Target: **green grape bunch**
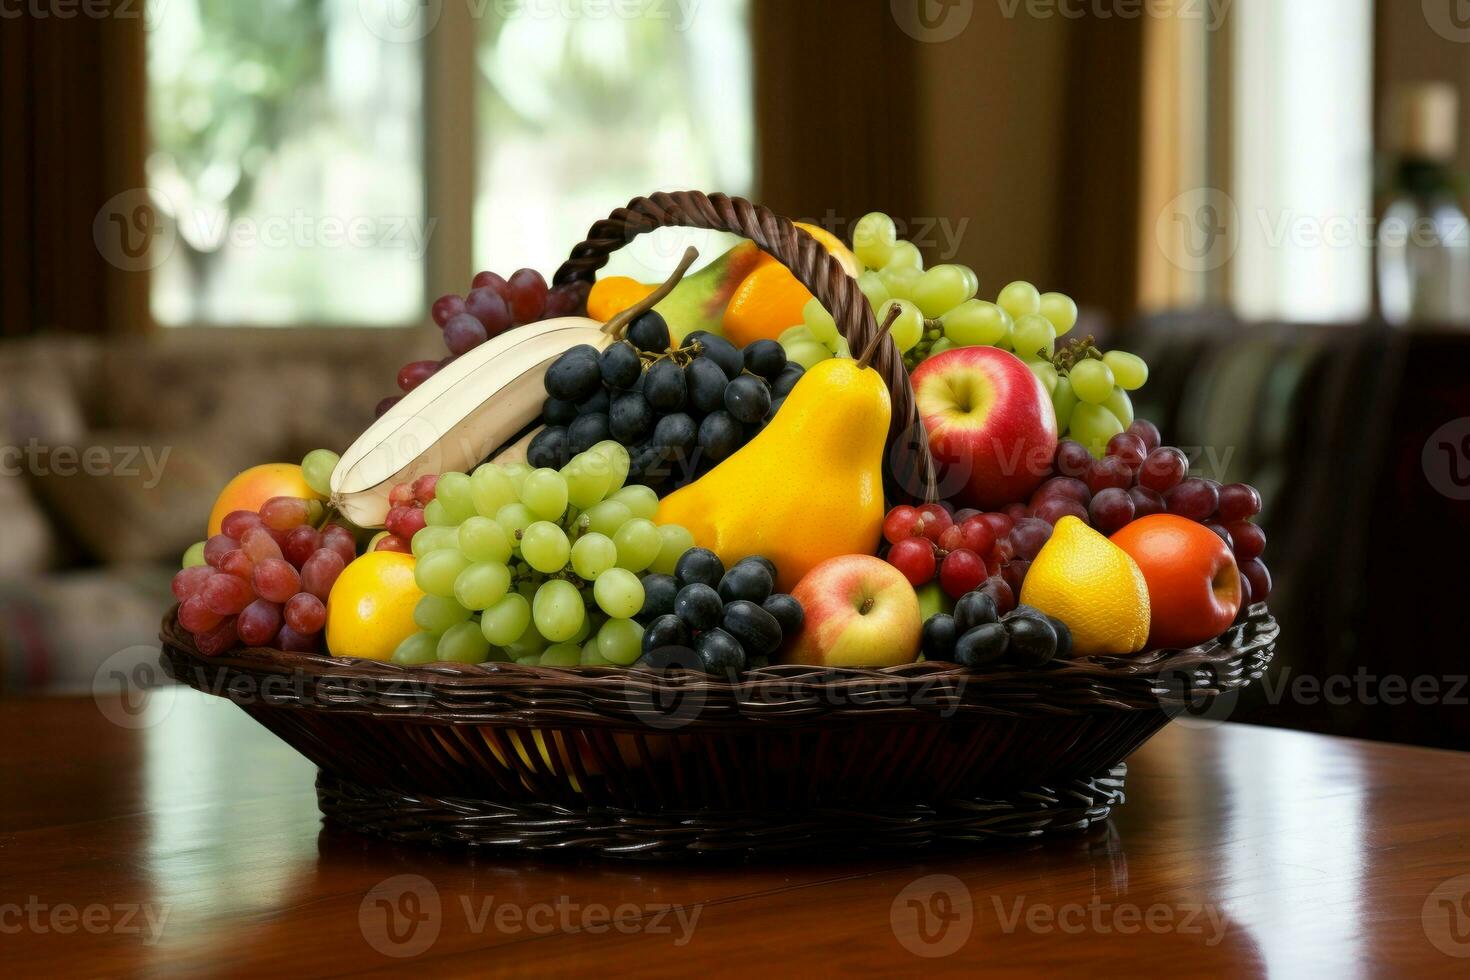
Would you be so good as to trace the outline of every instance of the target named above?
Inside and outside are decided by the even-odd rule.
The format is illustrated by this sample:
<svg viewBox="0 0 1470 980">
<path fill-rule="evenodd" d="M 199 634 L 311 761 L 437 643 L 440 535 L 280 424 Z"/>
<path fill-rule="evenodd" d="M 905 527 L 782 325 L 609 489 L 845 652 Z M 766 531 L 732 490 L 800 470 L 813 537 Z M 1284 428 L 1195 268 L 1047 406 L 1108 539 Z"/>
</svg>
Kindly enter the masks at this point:
<svg viewBox="0 0 1470 980">
<path fill-rule="evenodd" d="M 1135 416 L 1129 392 L 1140 389 L 1147 380 L 1149 367 L 1141 357 L 1124 351 L 1103 352 L 1096 347 L 1092 335 L 1067 344 L 1033 369 L 1050 392 L 1056 416 L 1059 436 L 1067 436 L 1081 443 L 1097 458 L 1104 457 L 1109 439 L 1132 426 Z"/>
<path fill-rule="evenodd" d="M 1014 283 L 1004 289 L 995 304 L 978 299 L 978 274 L 964 264 L 946 263 L 925 269 L 922 255 L 915 243 L 899 240 L 891 217 L 874 211 L 860 219 L 854 229 L 854 253 L 865 269 L 857 281 L 880 323 L 896 304 L 900 312 L 890 331 L 910 371 L 926 358 L 955 347 L 989 345 L 1011 350 L 1018 318 L 1038 314 L 1051 324 L 1053 336 L 1044 342 L 1051 344 L 1075 325 L 1078 309 L 1070 298 L 1060 293 L 1039 294 L 1028 283 Z M 778 338 L 790 358 L 808 369 L 823 358 L 851 355 L 829 312 L 814 298 L 803 309 L 803 323 L 790 327 Z M 1041 324 L 1033 322 L 1022 337 L 1029 343 Z"/>
<path fill-rule="evenodd" d="M 1092 338 L 1060 343 L 1078 322 L 1078 304 L 1063 292 L 1042 292 L 1030 282 L 1015 280 L 1000 290 L 993 303 L 977 298 L 979 279 L 973 270 L 961 264 L 942 264 L 926 269 L 918 246 L 898 238 L 895 222 L 877 211 L 863 216 L 853 230 L 854 253 L 865 269 L 857 281 L 880 323 L 896 304 L 900 312 L 890 332 L 910 372 L 928 358 L 959 347 L 992 346 L 1014 353 L 1033 371 L 1053 400 L 1060 436 L 1071 436 L 1101 457 L 1109 438 L 1134 421 L 1130 393 L 1146 383 L 1149 368 L 1141 358 L 1123 351 L 1098 351 Z M 803 309 L 803 322 L 789 328 L 778 337 L 789 358 L 808 369 L 828 357 L 852 356 L 830 313 L 814 298 Z"/>
<path fill-rule="evenodd" d="M 548 666 L 631 665 L 641 656 L 643 628 L 636 620 L 646 600 L 640 572 L 671 573 L 681 556 L 695 545 L 691 534 L 682 526 L 654 524 L 659 498 L 648 486 L 625 485 L 631 460 L 625 447 L 609 439 L 574 457 L 560 470 L 532 467 L 525 463 L 484 463 L 471 474 L 449 473 L 439 476 L 434 499 L 425 509 L 425 526 L 412 537 L 417 583 L 425 594 L 414 611 L 419 632 L 402 642 L 392 658 L 398 664 L 510 662 Z"/>
</svg>

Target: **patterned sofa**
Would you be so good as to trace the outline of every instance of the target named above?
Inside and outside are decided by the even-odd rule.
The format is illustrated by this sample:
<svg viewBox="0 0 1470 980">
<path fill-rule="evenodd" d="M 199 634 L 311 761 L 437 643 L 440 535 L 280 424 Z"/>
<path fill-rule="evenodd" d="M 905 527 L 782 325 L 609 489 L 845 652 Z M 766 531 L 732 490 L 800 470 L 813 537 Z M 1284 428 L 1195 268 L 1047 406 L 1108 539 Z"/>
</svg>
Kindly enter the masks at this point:
<svg viewBox="0 0 1470 980">
<path fill-rule="evenodd" d="M 168 582 L 183 549 L 201 537 L 214 496 L 231 474 L 261 461 L 294 461 L 318 445 L 342 450 L 371 418 L 374 404 L 394 389 L 396 368 L 407 359 L 435 356 L 438 338 L 430 327 L 411 331 L 333 330 L 198 330 L 166 332 L 148 340 L 114 341 L 58 336 L 0 342 L 0 695 L 90 689 L 99 664 L 121 651 L 155 646 L 158 619 L 170 600 Z"/>
</svg>

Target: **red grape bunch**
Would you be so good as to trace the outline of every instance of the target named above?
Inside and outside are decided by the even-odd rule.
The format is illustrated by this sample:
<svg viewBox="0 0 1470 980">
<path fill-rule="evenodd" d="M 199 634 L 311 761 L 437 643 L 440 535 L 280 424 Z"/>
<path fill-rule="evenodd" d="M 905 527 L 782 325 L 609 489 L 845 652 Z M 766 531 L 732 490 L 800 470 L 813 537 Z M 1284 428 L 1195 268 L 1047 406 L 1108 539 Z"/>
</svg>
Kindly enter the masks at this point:
<svg viewBox="0 0 1470 980">
<path fill-rule="evenodd" d="M 319 652 L 326 615 L 326 600 L 341 571 L 356 557 L 356 542 L 350 530 L 332 523 L 319 530 L 311 522 L 320 518 L 320 504 L 292 497 L 272 497 L 257 512 L 237 510 L 224 517 L 220 533 L 209 538 L 204 547 L 205 564 L 185 567 L 173 577 L 172 590 L 179 603 L 178 622 L 193 635 L 198 651 L 211 657 L 237 646 L 269 647 L 298 652 Z"/>
<path fill-rule="evenodd" d="M 956 600 L 975 590 L 990 596 L 1002 615 L 1015 608 L 1025 570 L 1052 534 L 1050 524 L 1022 514 L 1018 519 L 1004 512 L 983 513 L 969 508 L 951 512 L 944 504 L 932 503 L 915 508 L 906 505 L 893 508 L 884 519 L 883 534 L 889 545 L 886 557 L 917 589 L 935 580 L 946 595 Z"/>
<path fill-rule="evenodd" d="M 1052 524 L 1070 513 L 1108 536 L 1137 519 L 1159 513 L 1170 513 L 1206 525 L 1231 547 L 1246 585 L 1242 608 L 1265 599 L 1271 592 L 1271 578 L 1261 558 L 1266 542 L 1264 531 L 1251 520 L 1261 511 L 1261 497 L 1255 488 L 1241 483 L 1223 485 L 1211 479 L 1189 476 L 1189 461 L 1183 450 L 1162 445 L 1158 428 L 1142 418 L 1108 441 L 1104 457 L 1095 459 L 1082 444 L 1066 438 L 1058 444 L 1053 467 L 1057 475 L 1043 483 L 1031 497 L 1029 513 Z"/>
<path fill-rule="evenodd" d="M 524 267 L 507 279 L 493 272 L 483 271 L 474 276 L 470 289 L 464 297 L 448 293 L 435 300 L 431 307 L 432 320 L 441 330 L 449 355 L 441 360 L 424 360 L 407 363 L 398 372 L 397 385 L 405 395 L 456 358 L 513 327 L 545 320 L 584 313 L 590 285 L 581 281 L 549 287 L 539 272 Z M 397 395 L 381 400 L 375 413 L 380 417 L 403 396 Z"/>
<path fill-rule="evenodd" d="M 412 482 L 397 485 L 391 490 L 389 498 L 390 508 L 384 522 L 386 532 L 376 537 L 372 550 L 410 553 L 413 536 L 426 525 L 425 507 L 435 499 L 438 476 L 434 474 L 425 474 Z"/>
</svg>

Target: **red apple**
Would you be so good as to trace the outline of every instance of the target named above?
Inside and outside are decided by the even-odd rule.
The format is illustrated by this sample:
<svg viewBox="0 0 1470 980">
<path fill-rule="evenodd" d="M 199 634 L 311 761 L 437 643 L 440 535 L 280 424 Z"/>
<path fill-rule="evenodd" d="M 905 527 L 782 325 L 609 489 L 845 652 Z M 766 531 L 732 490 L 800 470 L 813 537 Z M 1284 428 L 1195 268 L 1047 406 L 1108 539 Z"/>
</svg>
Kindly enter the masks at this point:
<svg viewBox="0 0 1470 980">
<path fill-rule="evenodd" d="M 828 559 L 810 570 L 790 593 L 801 603 L 805 615 L 803 628 L 783 656 L 783 662 L 836 667 L 884 667 L 913 662 L 918 656 L 922 622 L 917 594 L 903 574 L 887 562 L 870 555 L 847 555 Z"/>
<path fill-rule="evenodd" d="M 1016 356 L 992 346 L 954 348 L 924 361 L 912 374 L 911 382 L 934 456 L 941 470 L 941 489 L 946 497 L 971 507 L 992 511 L 1012 502 L 1027 500 L 1049 472 L 1057 444 L 1057 424 L 1051 400 L 1040 379 Z"/>
<path fill-rule="evenodd" d="M 1155 514 L 1134 521 L 1112 535 L 1110 540 L 1136 561 L 1144 577 L 1149 591 L 1151 621 L 1148 647 L 1187 647 L 1222 634 L 1235 620 L 1242 601 L 1241 576 L 1233 553 L 1221 537 L 1203 525 L 1173 514 Z"/>
</svg>

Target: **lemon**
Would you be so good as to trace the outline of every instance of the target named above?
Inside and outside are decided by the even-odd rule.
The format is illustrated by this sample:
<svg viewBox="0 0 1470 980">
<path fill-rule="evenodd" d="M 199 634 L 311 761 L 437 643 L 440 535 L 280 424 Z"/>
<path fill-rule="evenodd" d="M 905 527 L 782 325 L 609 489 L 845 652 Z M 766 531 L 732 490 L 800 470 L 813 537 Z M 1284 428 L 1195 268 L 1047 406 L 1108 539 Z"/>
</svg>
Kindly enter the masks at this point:
<svg viewBox="0 0 1470 980">
<path fill-rule="evenodd" d="M 1063 621 L 1072 632 L 1074 652 L 1083 656 L 1130 653 L 1142 650 L 1150 630 L 1150 605 L 1146 582 L 1138 565 L 1127 553 L 1076 517 L 1068 516 L 1057 522 L 1052 536 L 1030 565 L 1019 600 Z"/>
<path fill-rule="evenodd" d="M 332 588 L 327 605 L 326 638 L 327 648 L 333 655 L 387 661 L 401 642 L 419 630 L 412 617 L 416 606 L 424 595 L 415 582 L 415 558 L 411 555 L 396 552 L 381 551 L 364 554 L 345 568 Z"/>
</svg>

